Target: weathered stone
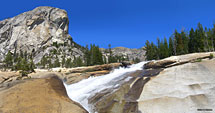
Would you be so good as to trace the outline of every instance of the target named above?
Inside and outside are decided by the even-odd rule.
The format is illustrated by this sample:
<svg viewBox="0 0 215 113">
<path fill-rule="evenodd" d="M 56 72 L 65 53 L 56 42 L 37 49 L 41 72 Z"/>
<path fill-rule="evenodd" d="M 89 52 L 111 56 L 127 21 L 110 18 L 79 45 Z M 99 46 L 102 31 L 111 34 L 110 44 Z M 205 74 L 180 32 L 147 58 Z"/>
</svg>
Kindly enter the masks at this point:
<svg viewBox="0 0 215 113">
<path fill-rule="evenodd" d="M 163 70 L 160 74 L 156 76 L 151 78 L 151 79 L 144 87 L 140 97 L 138 100 L 138 109 L 143 113 L 156 113 L 160 112 L 165 113 L 195 113 L 202 112 L 196 109 L 206 109 L 213 110 L 206 113 L 210 113 L 214 112 L 215 104 L 215 69 L 214 71 L 215 63 L 215 59 L 212 60 L 204 60 L 201 62 L 189 63 L 181 65 L 170 67 Z M 205 112 L 207 111 L 202 111 Z"/>
<path fill-rule="evenodd" d="M 30 54 L 32 53 L 34 58 L 34 62 L 37 63 L 40 61 L 43 56 L 51 56 L 48 54 L 50 54 L 52 50 L 56 49 L 56 47 L 52 45 L 55 41 L 56 43 L 64 45 L 64 46 L 59 48 L 64 49 L 68 50 L 63 53 L 66 58 L 73 58 L 73 56 L 82 56 L 83 54 L 82 50 L 78 47 L 79 45 L 74 42 L 73 42 L 71 37 L 68 33 L 68 26 L 69 22 L 68 18 L 67 13 L 66 11 L 58 8 L 51 7 L 47 7 L 43 6 L 45 7 L 38 7 L 31 11 L 26 12 L 12 18 L 6 19 L 2 21 L 0 21 L 0 61 L 2 61 L 9 50 L 13 53 L 18 53 L 21 51 L 23 52 L 28 51 L 26 52 Z M 61 60 L 62 55 L 58 55 L 59 59 Z M 69 45 L 67 48 L 66 46 L 65 48 L 65 44 Z"/>
<path fill-rule="evenodd" d="M 50 77 L 57 76 L 63 80 L 68 84 L 70 84 L 75 83 L 88 78 L 91 76 L 99 76 L 107 74 L 111 71 L 116 68 L 119 68 L 121 65 L 121 63 L 113 63 L 109 64 L 100 65 L 84 67 L 70 68 L 61 68 L 45 69 L 35 69 L 35 72 L 33 73 L 27 74 L 29 75 L 24 77 L 18 72 L 0 72 L 0 85 L 2 89 L 3 87 L 4 86 L 8 86 L 6 85 L 11 84 L 15 81 L 24 80 L 22 79 L 40 78 L 45 78 Z"/>
<path fill-rule="evenodd" d="M 152 77 L 157 75 L 162 71 L 163 71 L 162 67 L 161 69 L 154 69 L 144 70 L 142 74 L 143 77 Z"/>
<path fill-rule="evenodd" d="M 34 113 L 32 112 L 39 113 L 87 113 L 87 111 L 78 104 L 79 103 L 74 102 L 68 98 L 65 88 L 61 80 L 60 80 L 56 77 L 51 77 L 53 78 L 40 79 L 36 79 L 26 80 L 21 83 L 17 83 L 17 84 L 11 87 L 0 92 L 0 112 L 7 113 L 18 113 L 16 112 L 23 113 L 27 112 L 30 113 Z"/>
<path fill-rule="evenodd" d="M 160 60 L 153 61 L 149 62 L 144 65 L 144 69 L 148 69 L 151 68 L 155 69 L 160 68 L 165 68 L 178 65 L 184 64 L 186 63 L 198 61 L 199 59 L 203 59 L 210 58 L 211 53 L 212 54 L 215 55 L 215 53 L 213 52 L 208 52 L 206 53 L 195 53 L 183 55 L 177 56 L 173 56 Z"/>
<path fill-rule="evenodd" d="M 147 83 L 150 79 L 148 78 L 144 79 L 143 77 L 139 77 L 142 73 L 142 71 L 135 71 L 137 72 L 130 73 L 127 75 L 133 77 L 133 78 L 123 84 L 118 88 L 114 89 L 110 89 L 104 90 L 100 92 L 94 96 L 89 99 L 89 103 L 93 105 L 94 109 L 93 110 L 98 112 L 99 113 L 137 113 L 138 108 L 136 99 L 137 100 L 142 91 L 142 89 L 145 83 Z"/>
<path fill-rule="evenodd" d="M 159 61 L 154 61 L 146 63 L 144 67 L 145 69 L 154 68 L 152 69 L 164 68 L 168 65 L 175 63 L 177 61 L 167 60 L 163 60 Z"/>
<path fill-rule="evenodd" d="M 116 55 L 119 56 L 124 56 L 124 58 L 127 58 L 128 55 L 130 61 L 132 61 L 132 60 L 137 58 L 141 61 L 144 61 L 145 59 L 145 53 L 146 51 L 142 48 L 136 49 L 132 49 L 124 47 L 115 47 L 117 48 L 112 48 L 112 53 L 115 57 Z M 102 50 L 103 55 L 106 56 L 107 60 L 108 59 L 109 53 L 105 51 L 109 51 L 106 49 L 102 48 L 99 50 Z"/>
<path fill-rule="evenodd" d="M 215 106 L 215 69 L 214 71 L 215 63 L 215 59 L 208 59 L 210 54 L 215 54 L 213 53 L 195 53 L 192 54 L 177 56 L 164 59 L 165 60 L 151 61 L 154 63 L 149 63 L 146 65 L 152 64 L 149 69 L 144 69 L 142 71 L 131 73 L 132 79 L 119 87 L 119 89 L 110 91 L 106 90 L 96 95 L 90 100 L 95 106 L 94 110 L 103 113 L 174 113 L 194 113 L 201 112 L 199 110 L 205 109 L 212 110 L 207 113 L 213 113 Z M 202 59 L 201 62 L 196 59 Z"/>
</svg>

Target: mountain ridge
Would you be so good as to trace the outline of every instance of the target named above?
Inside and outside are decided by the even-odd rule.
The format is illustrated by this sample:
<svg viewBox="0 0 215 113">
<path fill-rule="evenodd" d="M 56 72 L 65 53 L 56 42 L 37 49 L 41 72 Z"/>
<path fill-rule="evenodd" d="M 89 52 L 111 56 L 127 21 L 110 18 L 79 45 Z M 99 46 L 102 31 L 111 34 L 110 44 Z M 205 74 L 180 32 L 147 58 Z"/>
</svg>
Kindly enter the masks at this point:
<svg viewBox="0 0 215 113">
<path fill-rule="evenodd" d="M 57 65 L 55 67 L 64 67 L 60 64 L 64 62 L 72 62 L 75 60 L 83 60 L 80 62 L 85 63 L 84 59 L 86 48 L 74 42 L 71 36 L 68 32 L 69 26 L 69 19 L 66 11 L 58 8 L 46 6 L 41 6 L 33 9 L 33 10 L 25 12 L 13 17 L 0 21 L 0 60 L 2 63 L 9 52 L 13 55 L 14 59 L 19 56 L 29 56 L 28 59 L 32 59 L 35 64 L 42 65 L 43 68 L 50 68 L 54 66 L 51 65 Z M 141 61 L 145 60 L 145 51 L 142 49 L 131 49 L 124 47 L 118 47 L 116 48 L 112 48 L 112 55 L 122 58 L 129 58 L 128 60 L 133 61 L 131 60 L 137 59 Z M 103 49 L 102 54 L 107 59 L 109 54 L 104 51 Z M 69 63 L 71 68 L 72 63 Z"/>
<path fill-rule="evenodd" d="M 75 57 L 82 56 L 83 52 L 79 49 L 81 48 L 73 47 L 79 45 L 73 41 L 71 37 L 68 33 L 68 28 L 69 20 L 66 11 L 61 9 L 47 6 L 42 6 L 40 7 L 34 8 L 33 10 L 25 12 L 21 14 L 14 17 L 10 18 L 0 21 L 0 60 L 3 60 L 8 51 L 12 52 L 13 53 L 20 53 L 20 51 L 30 53 L 34 54 L 34 62 L 38 63 L 42 58 L 44 56 L 49 56 L 50 51 L 57 48 L 52 47 L 56 41 L 59 44 L 63 44 L 64 47 L 66 44 L 70 44 L 68 45 L 75 48 L 69 48 L 72 49 L 76 48 L 76 50 L 72 50 L 77 54 L 67 55 L 66 56 L 66 57 L 77 56 Z"/>
</svg>

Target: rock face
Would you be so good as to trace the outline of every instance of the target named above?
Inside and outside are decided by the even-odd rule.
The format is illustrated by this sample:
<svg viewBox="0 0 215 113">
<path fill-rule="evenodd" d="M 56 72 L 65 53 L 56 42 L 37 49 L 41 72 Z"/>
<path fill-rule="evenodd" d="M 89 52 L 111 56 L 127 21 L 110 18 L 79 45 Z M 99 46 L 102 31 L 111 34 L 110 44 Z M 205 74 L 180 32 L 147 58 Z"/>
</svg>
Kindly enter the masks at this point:
<svg viewBox="0 0 215 113">
<path fill-rule="evenodd" d="M 215 69 L 214 71 L 215 63 L 215 59 L 209 59 L 211 54 L 215 55 L 215 53 L 195 53 L 193 54 L 184 55 L 180 56 L 176 56 L 161 60 L 149 62 L 145 65 L 145 69 L 141 71 L 135 72 L 130 74 L 133 78 L 129 81 L 123 85 L 117 90 L 113 92 L 102 92 L 96 95 L 94 101 L 92 101 L 95 106 L 95 109 L 101 113 L 195 113 L 202 112 L 213 113 L 215 110 Z"/>
<path fill-rule="evenodd" d="M 75 57 L 83 57 L 84 48 L 79 45 L 73 41 L 71 37 L 68 33 L 68 28 L 69 20 L 66 11 L 58 8 L 43 6 L 45 7 L 38 7 L 30 11 L 21 14 L 12 18 L 6 19 L 0 22 L 0 62 L 3 60 L 8 52 L 9 51 L 13 53 L 17 53 L 26 52 L 33 55 L 34 63 L 39 63 L 43 56 L 45 56 L 50 59 L 52 59 L 52 63 L 54 62 L 53 60 L 57 57 L 61 62 L 63 58 L 67 59 L 71 58 L 72 61 Z M 122 56 L 127 59 L 127 55 L 130 61 L 137 58 L 141 61 L 145 60 L 145 51 L 143 48 L 139 49 L 131 49 L 122 47 L 112 48 L 113 56 Z M 108 55 L 105 49 L 101 49 L 103 53 L 107 58 Z"/>
<path fill-rule="evenodd" d="M 137 49 L 133 49 L 122 47 L 115 47 L 117 48 L 112 48 L 112 52 L 114 56 L 124 56 L 122 57 L 127 58 L 128 55 L 129 60 L 132 61 L 132 60 L 137 58 L 141 61 L 144 61 L 145 59 L 145 50 L 143 48 Z M 108 56 L 109 54 L 107 51 L 109 50 L 105 49 L 101 48 L 103 49 L 101 49 L 104 56 Z"/>
<path fill-rule="evenodd" d="M 37 64 L 44 55 L 48 56 L 47 55 L 54 49 L 58 48 L 60 47 L 55 47 L 53 43 L 61 44 L 61 46 L 63 46 L 61 50 L 62 51 L 66 54 L 66 57 L 73 56 L 80 56 L 83 54 L 78 45 L 74 42 L 73 42 L 71 37 L 68 33 L 68 26 L 69 22 L 68 18 L 67 13 L 66 11 L 61 9 L 50 7 L 38 7 L 34 9 L 34 10 L 26 12 L 12 18 L 6 19 L 2 21 L 0 21 L 0 61 L 3 60 L 5 56 L 9 50 L 13 53 L 20 53 L 20 51 L 30 53 L 28 54 L 32 53 L 34 57 L 34 60 Z M 68 45 L 70 46 L 66 48 L 67 44 Z M 72 55 L 71 53 L 72 50 Z"/>
<path fill-rule="evenodd" d="M 65 88 L 62 82 L 62 81 L 55 77 L 51 77 L 53 78 L 39 79 L 33 79 L 25 81 L 21 81 L 21 83 L 17 83 L 17 84 L 11 87 L 0 92 L 0 112 L 3 113 L 18 113 L 16 112 L 22 113 L 26 112 L 31 113 L 33 112 L 38 113 L 87 113 L 87 111 L 78 104 L 70 100 L 67 95 L 66 92 Z"/>
<path fill-rule="evenodd" d="M 138 109 L 143 113 L 173 113 L 171 112 L 178 113 L 196 113 L 201 112 L 200 109 L 204 110 L 209 109 L 208 113 L 213 113 L 215 109 L 215 69 L 214 71 L 215 63 L 215 59 L 211 60 L 207 60 L 200 62 L 193 63 L 189 63 L 164 69 L 160 74 L 155 77 L 152 77 L 151 80 L 146 83 L 140 96 L 138 100 Z"/>
</svg>

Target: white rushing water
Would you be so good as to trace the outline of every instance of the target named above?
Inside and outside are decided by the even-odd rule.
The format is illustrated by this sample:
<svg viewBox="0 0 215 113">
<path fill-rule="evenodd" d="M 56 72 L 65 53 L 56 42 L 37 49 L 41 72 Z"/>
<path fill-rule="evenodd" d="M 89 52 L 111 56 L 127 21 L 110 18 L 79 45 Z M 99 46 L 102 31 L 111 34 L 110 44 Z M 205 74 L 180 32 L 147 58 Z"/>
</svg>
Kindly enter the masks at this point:
<svg viewBox="0 0 215 113">
<path fill-rule="evenodd" d="M 67 93 L 70 99 L 79 103 L 84 107 L 87 111 L 92 112 L 90 105 L 88 103 L 88 99 L 93 96 L 97 93 L 103 90 L 108 89 L 113 89 L 117 87 L 123 82 L 127 81 L 132 77 L 128 77 L 126 73 L 135 72 L 133 71 L 142 70 L 143 65 L 147 62 L 140 62 L 142 63 L 134 64 L 126 68 L 123 68 L 121 67 L 118 69 L 113 70 L 111 73 L 101 76 L 93 77 L 91 77 L 87 79 L 85 79 L 79 82 L 74 84 L 68 85 L 64 83 Z"/>
</svg>

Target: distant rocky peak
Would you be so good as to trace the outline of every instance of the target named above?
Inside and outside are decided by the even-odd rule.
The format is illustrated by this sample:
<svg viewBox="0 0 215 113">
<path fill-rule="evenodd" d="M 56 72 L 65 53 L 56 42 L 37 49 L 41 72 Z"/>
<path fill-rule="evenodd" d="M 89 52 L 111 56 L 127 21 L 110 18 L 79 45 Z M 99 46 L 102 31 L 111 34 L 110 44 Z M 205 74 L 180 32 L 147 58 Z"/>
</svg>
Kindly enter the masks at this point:
<svg viewBox="0 0 215 113">
<path fill-rule="evenodd" d="M 47 48 L 49 51 L 52 47 L 53 49 L 52 44 L 56 42 L 59 44 L 59 43 L 63 44 L 63 43 L 67 42 L 71 43 L 71 37 L 68 33 L 68 28 L 69 20 L 66 11 L 58 8 L 43 6 L 35 8 L 31 11 L 26 12 L 11 18 L 0 21 L 0 60 L 2 60 L 9 50 L 12 52 L 26 51 L 29 53 L 33 51 L 35 51 L 35 56 L 38 56 L 39 53 L 39 59 L 36 61 L 39 61 L 42 57 L 43 56 L 48 53 Z"/>
</svg>

